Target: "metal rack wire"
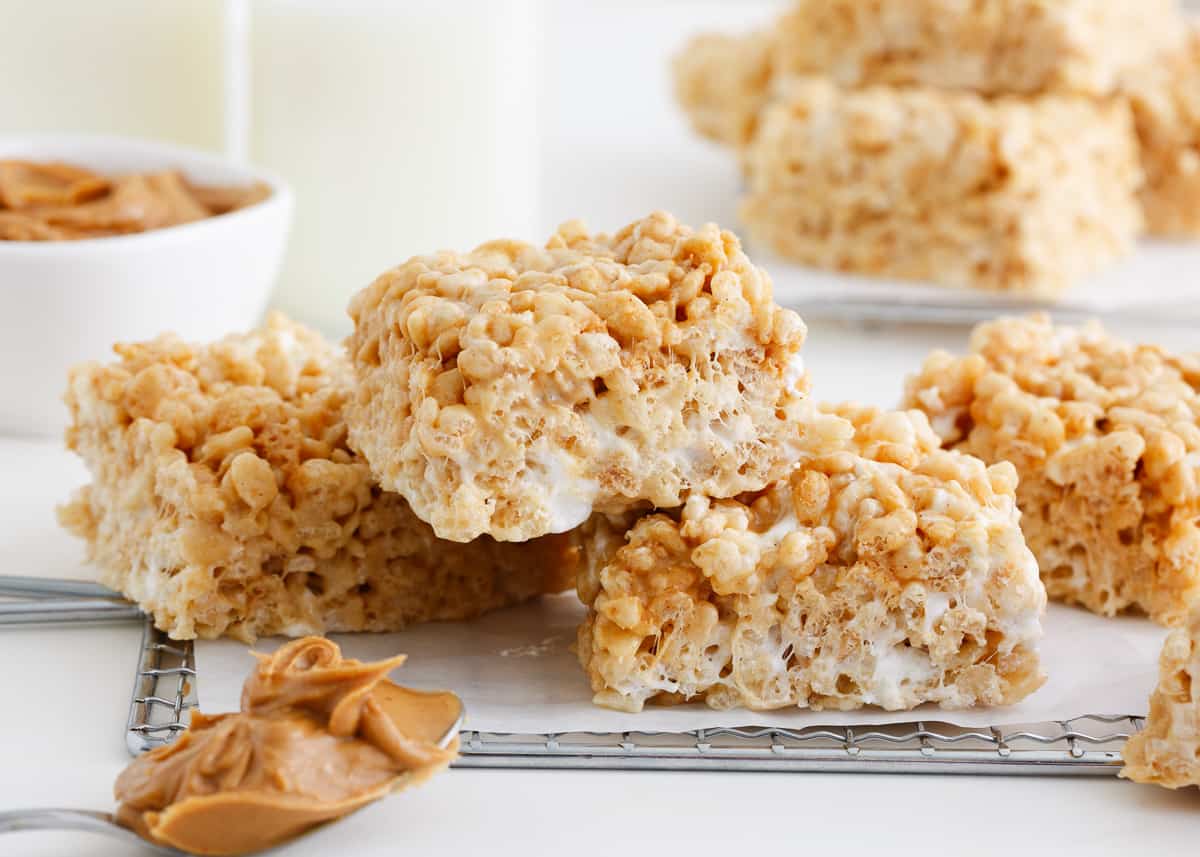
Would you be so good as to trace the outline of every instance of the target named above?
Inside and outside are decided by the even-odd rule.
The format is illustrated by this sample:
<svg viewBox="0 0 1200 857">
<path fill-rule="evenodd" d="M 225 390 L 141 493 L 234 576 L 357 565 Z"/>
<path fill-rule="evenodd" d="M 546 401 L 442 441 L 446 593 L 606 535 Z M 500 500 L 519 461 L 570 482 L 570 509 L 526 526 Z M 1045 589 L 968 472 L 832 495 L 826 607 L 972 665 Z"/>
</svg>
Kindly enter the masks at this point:
<svg viewBox="0 0 1200 857">
<path fill-rule="evenodd" d="M 502 735 L 471 731 L 463 732 L 461 767 L 548 768 L 824 772 L 1113 775 L 1120 769 L 1122 743 L 1141 726 L 1139 717 L 1085 716 L 1062 722 L 971 729 L 940 722 L 915 722 L 865 728 L 813 726 L 801 730 L 752 726 L 673 733 L 639 732 Z"/>
<path fill-rule="evenodd" d="M 170 742 L 189 725 L 191 711 L 198 703 L 194 647 L 191 641 L 173 642 L 147 618 L 144 625 L 126 729 L 126 745 L 133 756 Z"/>
<path fill-rule="evenodd" d="M 1086 715 L 1059 722 L 968 728 L 942 722 L 924 721 L 868 727 L 814 726 L 801 729 L 749 726 L 667 733 L 660 732 L 503 734 L 469 730 L 460 733 L 461 755 L 456 767 L 483 768 L 752 771 L 825 771 L 909 773 L 1115 775 L 1120 768 L 1123 742 L 1143 725 L 1141 717 Z M 127 727 L 127 745 L 133 755 L 169 742 L 187 728 L 190 712 L 197 704 L 197 674 L 192 643 L 172 641 L 146 621 Z"/>
</svg>

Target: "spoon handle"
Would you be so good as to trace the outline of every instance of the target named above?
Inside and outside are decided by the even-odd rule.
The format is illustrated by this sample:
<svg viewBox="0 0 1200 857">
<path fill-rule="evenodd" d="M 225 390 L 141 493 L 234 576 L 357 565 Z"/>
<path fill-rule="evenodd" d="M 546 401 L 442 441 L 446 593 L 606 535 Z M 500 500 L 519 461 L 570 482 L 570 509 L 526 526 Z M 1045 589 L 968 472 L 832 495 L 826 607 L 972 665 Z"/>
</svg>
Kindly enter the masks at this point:
<svg viewBox="0 0 1200 857">
<path fill-rule="evenodd" d="M 94 811 L 53 808 L 25 809 L 0 812 L 0 833 L 20 831 L 41 830 L 80 830 L 107 833 L 115 823 L 110 813 Z"/>
<path fill-rule="evenodd" d="M 0 811 L 0 834 L 12 832 L 48 830 L 70 830 L 92 832 L 119 839 L 163 855 L 174 855 L 182 857 L 182 852 L 156 845 L 144 840 L 132 831 L 117 824 L 110 813 L 86 810 L 55 808 L 38 808 L 7 811 Z"/>
</svg>

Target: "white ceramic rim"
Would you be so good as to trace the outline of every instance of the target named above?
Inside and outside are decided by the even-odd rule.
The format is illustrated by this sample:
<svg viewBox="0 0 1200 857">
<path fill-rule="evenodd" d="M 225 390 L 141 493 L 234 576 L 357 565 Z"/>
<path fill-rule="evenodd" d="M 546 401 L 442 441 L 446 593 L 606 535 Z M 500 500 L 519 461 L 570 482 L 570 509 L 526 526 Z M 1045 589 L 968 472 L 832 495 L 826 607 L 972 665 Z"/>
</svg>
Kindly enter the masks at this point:
<svg viewBox="0 0 1200 857">
<path fill-rule="evenodd" d="M 235 161 L 210 152 L 159 141 L 115 135 L 80 134 L 24 134 L 20 135 L 0 135 L 0 159 L 14 147 L 26 150 L 40 146 L 61 150 L 77 146 L 85 151 L 90 145 L 124 149 L 133 157 L 144 156 L 149 159 L 178 161 L 178 168 L 187 174 L 189 167 L 217 169 L 237 174 L 247 184 L 262 182 L 270 188 L 271 194 L 264 200 L 235 211 L 197 221 L 130 234 L 64 241 L 0 241 L 0 259 L 21 255 L 51 255 L 68 250 L 79 253 L 106 252 L 133 245 L 169 244 L 201 238 L 205 231 L 238 226 L 245 220 L 269 208 L 292 209 L 293 193 L 287 182 L 277 173 Z M 66 161 L 70 155 L 55 153 L 49 157 Z M 78 158 L 85 162 L 88 156 L 82 153 Z"/>
</svg>

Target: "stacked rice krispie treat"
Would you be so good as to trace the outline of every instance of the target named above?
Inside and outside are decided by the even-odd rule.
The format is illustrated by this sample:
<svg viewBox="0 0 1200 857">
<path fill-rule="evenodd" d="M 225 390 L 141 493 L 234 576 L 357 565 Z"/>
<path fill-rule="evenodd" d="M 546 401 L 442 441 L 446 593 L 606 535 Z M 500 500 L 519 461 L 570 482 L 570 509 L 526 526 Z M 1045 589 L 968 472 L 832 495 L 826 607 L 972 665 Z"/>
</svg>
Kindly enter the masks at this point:
<svg viewBox="0 0 1200 857">
<path fill-rule="evenodd" d="M 972 91 L 986 95 L 1032 95 L 1051 91 L 1103 96 L 1114 92 L 1126 72 L 1154 62 L 1180 43 L 1181 21 L 1177 0 L 797 0 L 778 23 L 778 62 L 781 73 L 792 75 L 826 75 L 844 87 L 878 84 Z"/>
<path fill-rule="evenodd" d="M 362 452 L 383 488 L 403 494 L 440 537 L 464 541 L 485 533 L 507 541 L 572 530 L 596 511 L 619 513 L 635 507 L 677 507 L 689 491 L 722 498 L 758 488 L 782 474 L 803 454 L 812 420 L 801 350 L 806 330 L 799 316 L 774 304 L 769 277 L 746 258 L 736 237 L 710 224 L 695 231 L 658 212 L 611 235 L 591 235 L 578 223 L 566 224 L 542 247 L 509 240 L 488 243 L 469 253 L 417 257 L 386 273 L 353 299 L 350 310 L 356 327 L 348 343 L 359 383 L 348 413 L 351 444 Z"/>
<path fill-rule="evenodd" d="M 739 212 L 751 234 L 789 258 L 827 269 L 939 282 L 945 285 L 1052 295 L 1129 250 L 1142 220 L 1135 193 L 1141 177 L 1127 109 L 1117 104 L 1101 105 L 1070 97 L 984 99 L 976 94 L 879 87 L 845 90 L 823 78 L 802 78 L 791 82 L 761 114 L 755 139 L 745 152 L 748 188 Z"/>
<path fill-rule="evenodd" d="M 351 445 L 362 452 L 383 488 L 400 492 L 441 537 L 519 539 L 570 529 L 587 559 L 577 590 L 590 611 L 579 635 L 579 652 L 599 703 L 634 710 L 649 700 L 705 699 L 710 705 L 907 708 L 930 700 L 950 707 L 1014 702 L 1041 684 L 1036 649 L 1045 594 L 1016 520 L 1013 470 L 942 450 L 922 416 L 857 410 L 823 412 L 810 401 L 800 351 L 806 330 L 797 315 L 774 304 L 769 277 L 746 258 L 736 237 L 711 225 L 693 230 L 658 212 L 611 235 L 591 235 L 578 224 L 565 225 L 543 248 L 512 242 L 489 243 L 470 253 L 417 257 L 383 276 L 351 302 L 356 329 L 349 342 L 359 387 L 347 414 Z"/>
<path fill-rule="evenodd" d="M 400 496 L 380 490 L 365 461 L 348 447 L 343 408 L 354 387 L 346 356 L 311 331 L 274 315 L 262 329 L 204 346 L 189 345 L 170 335 L 145 343 L 116 346 L 117 363 L 81 365 L 71 372 L 67 400 L 73 422 L 66 439 L 91 470 L 92 480 L 59 514 L 64 524 L 85 539 L 102 581 L 139 604 L 174 638 L 232 636 L 251 641 L 258 635 L 397 630 L 414 621 L 466 618 L 572 585 L 574 548 L 560 536 L 512 546 L 485 537 L 467 544 L 440 541 Z"/>
<path fill-rule="evenodd" d="M 1172 355 L 1157 347 L 1131 345 L 1111 337 L 1096 322 L 1080 328 L 1054 326 L 1045 315 L 986 323 L 975 329 L 965 358 L 935 351 L 906 386 L 905 406 L 922 409 L 946 445 L 991 462 L 1011 461 L 1021 478 L 1017 492 L 1025 537 L 1038 559 L 1048 594 L 1108 616 L 1135 607 L 1163 624 L 1179 624 L 1200 596 L 1200 361 L 1196 355 Z"/>
<path fill-rule="evenodd" d="M 63 522 L 86 539 L 104 581 L 140 604 L 175 637 L 393 630 L 413 621 L 464 618 L 575 584 L 589 612 L 579 633 L 579 655 L 600 704 L 635 710 L 648 701 L 702 700 L 715 707 L 908 708 L 930 701 L 949 707 L 1012 703 L 1043 681 L 1036 650 L 1045 593 L 1018 525 L 1013 469 L 942 449 L 923 415 L 815 405 L 801 355 L 806 330 L 798 315 L 774 304 L 769 276 L 748 259 L 735 236 L 710 224 L 694 230 L 660 211 L 607 236 L 569 222 L 542 247 L 506 240 L 412 259 L 380 277 L 350 303 L 355 329 L 344 352 L 276 315 L 262 329 L 201 347 L 169 337 L 117 348 L 118 362 L 74 369 L 66 398 L 74 420 L 67 440 L 91 468 L 94 481 L 60 512 Z"/>
<path fill-rule="evenodd" d="M 791 11 L 766 30 L 743 37 L 704 35 L 693 40 L 674 62 L 677 97 L 697 131 L 737 149 L 748 189 L 740 214 L 751 236 L 787 258 L 835 270 L 1050 297 L 1130 251 L 1138 233 L 1187 234 L 1186 218 L 1200 207 L 1200 181 L 1194 182 L 1196 59 L 1186 46 L 1187 24 L 1175 0 L 988 0 L 979 3 L 962 0 L 796 0 Z"/>
<path fill-rule="evenodd" d="M 1172 55 L 1131 75 L 1123 90 L 1132 108 L 1142 153 L 1145 181 L 1140 197 L 1149 230 L 1152 234 L 1179 238 L 1200 237 L 1200 28 L 1193 27 L 1189 32 L 1184 47 Z"/>
<path fill-rule="evenodd" d="M 1158 683 L 1150 698 L 1150 711 L 1143 729 L 1128 740 L 1123 750 L 1124 767 L 1121 775 L 1137 782 L 1155 784 L 1170 788 L 1200 785 L 1200 608 L 1193 613 L 1187 626 L 1176 628 L 1168 635 L 1160 656 Z"/>
<path fill-rule="evenodd" d="M 923 415 L 842 406 L 822 426 L 822 442 L 797 469 L 759 491 L 720 501 L 693 494 L 681 509 L 642 516 L 634 524 L 602 518 L 584 528 L 585 557 L 577 590 L 591 612 L 579 632 L 578 650 L 600 704 L 636 712 L 647 700 L 674 701 L 701 698 L 711 707 L 850 709 L 867 704 L 902 710 L 930 701 L 949 708 L 1013 703 L 1043 683 L 1036 650 L 1045 595 L 1034 560 L 1021 535 L 1015 498 L 1016 473 L 1008 463 L 988 467 L 969 455 L 943 450 Z"/>
</svg>

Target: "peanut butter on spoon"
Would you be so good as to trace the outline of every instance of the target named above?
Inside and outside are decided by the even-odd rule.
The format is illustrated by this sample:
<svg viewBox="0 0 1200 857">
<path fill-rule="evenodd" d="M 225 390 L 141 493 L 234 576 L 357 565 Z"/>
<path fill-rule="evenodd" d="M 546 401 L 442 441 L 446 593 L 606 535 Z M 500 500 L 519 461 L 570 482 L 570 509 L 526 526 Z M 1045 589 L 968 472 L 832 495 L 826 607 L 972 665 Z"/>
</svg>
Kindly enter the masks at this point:
<svg viewBox="0 0 1200 857">
<path fill-rule="evenodd" d="M 387 680 L 386 675 L 405 661 L 404 655 L 370 664 L 342 657 L 338 646 L 325 638 L 309 637 L 286 644 L 271 656 L 257 655 L 259 663 L 243 688 L 240 712 L 210 716 L 195 712 L 189 730 L 173 743 L 150 752 L 132 762 L 116 780 L 117 820 L 153 842 L 200 855 L 245 855 L 269 848 L 354 811 L 392 792 L 421 782 L 447 767 L 456 754 L 456 740 L 447 749 L 438 745 L 461 717 L 461 702 L 451 693 L 424 693 L 403 688 Z"/>
</svg>

